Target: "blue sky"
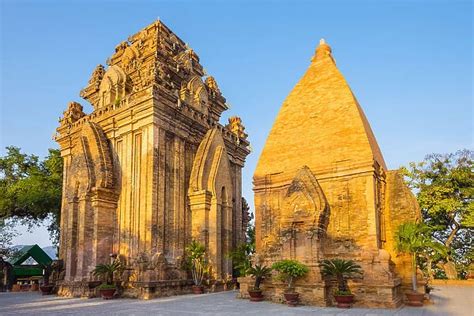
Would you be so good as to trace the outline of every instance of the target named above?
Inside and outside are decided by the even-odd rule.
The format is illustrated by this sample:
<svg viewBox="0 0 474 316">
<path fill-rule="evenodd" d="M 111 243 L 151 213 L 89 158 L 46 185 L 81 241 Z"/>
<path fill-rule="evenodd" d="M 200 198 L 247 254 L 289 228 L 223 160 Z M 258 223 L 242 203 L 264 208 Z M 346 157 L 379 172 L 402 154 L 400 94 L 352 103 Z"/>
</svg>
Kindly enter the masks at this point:
<svg viewBox="0 0 474 316">
<path fill-rule="evenodd" d="M 208 73 L 214 76 L 232 108 L 223 115 L 222 123 L 231 115 L 242 116 L 253 148 L 244 171 L 244 195 L 252 202 L 251 177 L 263 145 L 282 102 L 308 67 L 315 48 L 322 37 L 331 45 L 338 66 L 351 86 L 370 122 L 389 168 L 393 169 L 412 161 L 421 160 L 426 154 L 434 152 L 452 152 L 462 148 L 473 148 L 473 94 L 472 90 L 473 54 L 472 1 L 191 1 L 25 1 L 1 0 L 1 47 L 0 134 L 1 155 L 7 145 L 17 145 L 27 152 L 45 156 L 48 147 L 57 147 L 51 137 L 68 102 L 72 100 L 79 101 L 90 111 L 90 106 L 79 97 L 79 92 L 86 84 L 94 67 L 113 53 L 115 46 L 132 34 L 159 18 L 196 51 Z M 47 234 L 42 228 L 31 234 L 23 234 L 16 242 L 49 245 Z"/>
</svg>

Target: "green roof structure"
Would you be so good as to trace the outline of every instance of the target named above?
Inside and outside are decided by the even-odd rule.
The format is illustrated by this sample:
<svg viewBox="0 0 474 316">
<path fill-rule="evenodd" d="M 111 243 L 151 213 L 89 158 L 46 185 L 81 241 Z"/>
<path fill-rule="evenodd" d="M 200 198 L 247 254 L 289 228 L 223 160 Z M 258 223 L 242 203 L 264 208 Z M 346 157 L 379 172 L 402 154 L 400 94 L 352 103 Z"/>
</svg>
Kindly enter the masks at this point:
<svg viewBox="0 0 474 316">
<path fill-rule="evenodd" d="M 54 261 L 37 245 L 34 245 L 24 246 L 20 251 L 20 256 L 16 258 L 10 262 L 13 266 L 13 271 L 14 275 L 18 277 L 20 276 L 24 277 L 31 276 L 41 276 L 43 273 L 43 269 Z M 34 265 L 23 265 L 21 264 L 30 258 L 32 258 L 38 263 Z"/>
<path fill-rule="evenodd" d="M 31 257 L 32 258 L 40 265 L 45 266 L 49 265 L 53 261 L 39 246 L 35 244 L 35 245 L 24 246 L 20 251 L 21 255 L 17 258 L 16 258 L 10 263 L 13 265 L 20 265 L 25 261 Z"/>
</svg>

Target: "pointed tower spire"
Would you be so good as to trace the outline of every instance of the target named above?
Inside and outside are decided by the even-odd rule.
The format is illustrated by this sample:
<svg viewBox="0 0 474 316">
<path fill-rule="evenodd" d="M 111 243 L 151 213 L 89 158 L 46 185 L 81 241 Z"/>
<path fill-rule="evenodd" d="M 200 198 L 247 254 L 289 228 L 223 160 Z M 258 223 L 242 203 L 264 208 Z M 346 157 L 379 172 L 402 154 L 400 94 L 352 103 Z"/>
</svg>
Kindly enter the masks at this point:
<svg viewBox="0 0 474 316">
<path fill-rule="evenodd" d="M 319 45 L 316 49 L 315 55 L 313 56 L 312 61 L 313 62 L 314 62 L 325 59 L 327 57 L 328 57 L 334 62 L 335 62 L 333 58 L 332 57 L 332 52 L 331 48 L 326 42 L 324 38 L 321 38 L 319 44 Z"/>
<path fill-rule="evenodd" d="M 339 168 L 349 168 L 360 165 L 373 165 L 375 160 L 379 166 L 386 170 L 386 165 L 368 121 L 345 79 L 337 68 L 332 57 L 330 46 L 322 39 L 310 66 L 304 75 L 285 100 L 281 108 L 268 137 L 258 163 L 255 173 L 254 178 L 278 173 L 295 171 L 305 165 L 310 167 L 312 171 Z"/>
</svg>

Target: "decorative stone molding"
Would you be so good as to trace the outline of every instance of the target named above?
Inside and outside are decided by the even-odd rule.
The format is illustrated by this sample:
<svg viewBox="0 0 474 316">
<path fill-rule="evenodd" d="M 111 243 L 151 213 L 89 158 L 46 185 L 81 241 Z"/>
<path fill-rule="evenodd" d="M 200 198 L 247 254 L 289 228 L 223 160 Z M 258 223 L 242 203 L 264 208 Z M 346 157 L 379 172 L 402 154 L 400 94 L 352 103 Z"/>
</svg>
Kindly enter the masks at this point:
<svg viewBox="0 0 474 316">
<path fill-rule="evenodd" d="M 244 132 L 245 128 L 240 117 L 236 116 L 233 116 L 228 119 L 229 124 L 225 126 L 234 134 L 240 139 L 245 139 L 249 136 Z"/>
<path fill-rule="evenodd" d="M 258 162 L 254 175 L 255 210 L 256 214 L 256 252 L 269 264 L 277 260 L 288 258 L 296 259 L 308 265 L 309 275 L 296 283 L 296 291 L 300 292 L 302 303 L 321 305 L 331 305 L 334 282 L 328 279 L 322 279 L 318 264 L 323 259 L 339 258 L 350 259 L 361 265 L 364 275 L 348 285 L 357 298 L 356 306 L 374 306 L 397 307 L 402 301 L 403 282 L 408 282 L 410 259 L 402 255 L 397 255 L 393 246 L 393 235 L 398 224 L 403 221 L 414 221 L 420 214 L 415 200 L 401 178 L 386 168 L 385 162 L 369 123 L 346 81 L 337 68 L 332 53 L 331 47 L 322 39 L 308 69 L 285 100 L 274 123 Z M 264 284 L 264 292 L 268 292 L 268 299 L 278 300 L 280 296 L 280 283 L 272 279 Z M 248 286 L 241 283 L 241 296 Z M 230 129 L 238 131 L 237 127 Z"/>
<path fill-rule="evenodd" d="M 86 115 L 83 111 L 83 108 L 81 104 L 76 102 L 70 102 L 66 111 L 63 112 L 63 116 L 60 120 L 61 125 L 65 124 L 69 124 L 69 125 L 74 123 L 85 116 Z"/>
<path fill-rule="evenodd" d="M 206 245 L 214 276 L 217 280 L 232 270 L 230 260 L 224 255 L 245 238 L 241 186 L 241 170 L 249 153 L 247 140 L 242 139 L 219 123 L 220 116 L 227 108 L 225 99 L 212 76 L 203 82 L 204 70 L 196 53 L 159 20 L 117 45 L 113 55 L 106 60 L 107 67 L 97 66 L 80 95 L 93 105 L 93 113 L 86 114 L 79 103 L 69 104 L 55 136 L 64 159 L 64 179 L 61 223 L 60 258 L 64 260 L 65 271 L 60 293 L 64 295 L 93 295 L 89 288 L 96 280 L 90 273 L 96 264 L 110 262 L 109 253 L 115 254 L 126 267 L 120 276 L 126 291 L 122 294 L 147 298 L 160 293 L 186 292 L 189 288 L 188 276 L 183 264 L 186 246 L 195 237 Z M 135 262 L 140 253 L 147 253 L 148 269 L 142 269 Z"/>
</svg>

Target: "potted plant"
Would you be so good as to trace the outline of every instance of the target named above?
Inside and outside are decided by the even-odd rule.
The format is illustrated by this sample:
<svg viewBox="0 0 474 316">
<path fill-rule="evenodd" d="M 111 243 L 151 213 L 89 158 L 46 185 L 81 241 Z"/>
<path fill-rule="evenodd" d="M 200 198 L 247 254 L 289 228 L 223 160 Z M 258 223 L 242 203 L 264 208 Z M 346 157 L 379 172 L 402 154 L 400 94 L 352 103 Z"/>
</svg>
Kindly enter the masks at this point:
<svg viewBox="0 0 474 316">
<path fill-rule="evenodd" d="M 350 308 L 353 302 L 354 297 L 347 285 L 347 279 L 355 276 L 362 273 L 361 267 L 352 260 L 339 259 L 338 258 L 334 259 L 327 259 L 322 261 L 320 265 L 322 269 L 321 271 L 324 276 L 329 277 L 335 277 L 337 281 L 338 286 L 334 294 L 334 297 L 337 303 L 337 307 L 342 308 Z"/>
<path fill-rule="evenodd" d="M 425 293 L 429 298 L 429 296 L 431 292 L 434 288 L 430 285 L 429 280 L 427 283 L 426 281 L 425 288 Z"/>
<path fill-rule="evenodd" d="M 48 282 L 44 282 L 39 288 L 41 292 L 42 295 L 49 295 L 53 293 L 54 285 L 48 283 Z"/>
<path fill-rule="evenodd" d="M 278 278 L 287 282 L 287 287 L 284 293 L 285 300 L 286 300 L 288 305 L 293 307 L 297 305 L 299 297 L 299 293 L 295 292 L 294 285 L 294 281 L 308 273 L 309 270 L 307 266 L 301 263 L 296 260 L 291 260 L 287 259 L 276 262 L 272 265 L 272 269 L 278 271 Z"/>
<path fill-rule="evenodd" d="M 226 273 L 225 275 L 224 273 L 222 280 L 223 286 L 223 290 L 226 291 L 230 288 L 234 280 L 233 279 L 231 274 Z"/>
<path fill-rule="evenodd" d="M 207 270 L 207 265 L 205 259 L 205 246 L 194 240 L 193 240 L 187 248 L 186 246 L 186 251 L 188 256 L 188 260 L 194 284 L 192 289 L 194 294 L 201 294 L 204 292 L 204 288 L 202 284 L 204 279 L 205 274 Z"/>
<path fill-rule="evenodd" d="M 255 280 L 254 287 L 249 289 L 248 292 L 250 297 L 250 301 L 258 302 L 263 300 L 262 290 L 260 289 L 260 285 L 264 278 L 271 274 L 272 269 L 271 268 L 264 265 L 256 264 L 256 265 L 249 268 L 247 272 L 247 273 L 255 278 Z"/>
<path fill-rule="evenodd" d="M 395 248 L 400 253 L 405 253 L 411 255 L 412 281 L 412 291 L 405 293 L 407 298 L 407 304 L 411 306 L 423 306 L 424 294 L 417 291 L 417 255 L 429 248 L 436 250 L 441 247 L 432 241 L 429 235 L 429 229 L 425 224 L 407 222 L 400 225 L 395 234 Z"/>
<path fill-rule="evenodd" d="M 121 264 L 118 262 L 114 262 L 109 264 L 103 264 L 97 265 L 93 271 L 92 270 L 93 275 L 101 277 L 104 282 L 98 287 L 100 294 L 103 299 L 112 299 L 116 290 L 116 286 L 113 283 L 113 276 L 115 272 L 121 270 Z"/>
</svg>

